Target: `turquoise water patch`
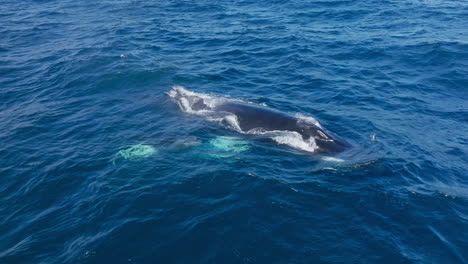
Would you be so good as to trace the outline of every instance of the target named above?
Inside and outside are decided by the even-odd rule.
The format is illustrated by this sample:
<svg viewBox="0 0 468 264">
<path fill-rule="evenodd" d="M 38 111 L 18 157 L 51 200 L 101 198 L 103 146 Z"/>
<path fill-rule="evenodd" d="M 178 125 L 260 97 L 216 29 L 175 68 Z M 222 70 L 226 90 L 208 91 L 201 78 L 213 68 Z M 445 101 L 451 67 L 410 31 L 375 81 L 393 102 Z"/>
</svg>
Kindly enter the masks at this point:
<svg viewBox="0 0 468 264">
<path fill-rule="evenodd" d="M 250 149 L 250 145 L 248 142 L 235 137 L 221 136 L 214 139 L 210 140 L 210 145 L 219 150 L 230 152 L 233 152 L 237 153 L 245 151 L 249 149 Z"/>
<path fill-rule="evenodd" d="M 235 137 L 223 136 L 219 136 L 209 141 L 209 146 L 216 151 L 208 156 L 216 158 L 227 158 L 232 157 L 239 153 L 249 150 L 251 146 L 248 142 Z"/>
<path fill-rule="evenodd" d="M 153 155 L 157 153 L 158 152 L 156 148 L 150 145 L 140 144 L 136 144 L 138 145 L 129 146 L 131 147 L 119 151 L 117 155 L 125 159 L 145 158 Z"/>
</svg>

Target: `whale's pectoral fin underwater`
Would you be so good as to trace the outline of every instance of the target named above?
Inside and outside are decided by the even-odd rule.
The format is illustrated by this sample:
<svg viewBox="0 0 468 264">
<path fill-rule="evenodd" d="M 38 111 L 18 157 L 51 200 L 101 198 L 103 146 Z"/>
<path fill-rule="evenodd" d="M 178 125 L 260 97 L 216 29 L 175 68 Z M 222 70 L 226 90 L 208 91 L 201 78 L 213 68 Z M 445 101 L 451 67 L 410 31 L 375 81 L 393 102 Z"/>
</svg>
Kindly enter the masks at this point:
<svg viewBox="0 0 468 264">
<path fill-rule="evenodd" d="M 300 149 L 312 152 L 339 152 L 349 148 L 349 144 L 330 133 L 325 132 L 317 121 L 310 117 L 296 116 L 266 107 L 245 102 L 238 100 L 191 92 L 180 86 L 176 86 L 168 92 L 169 96 L 176 100 L 180 107 L 185 112 L 205 116 L 207 119 L 212 120 L 236 130 L 241 133 L 248 134 L 262 134 L 270 137 L 277 142 L 281 144 L 285 144 Z"/>
</svg>

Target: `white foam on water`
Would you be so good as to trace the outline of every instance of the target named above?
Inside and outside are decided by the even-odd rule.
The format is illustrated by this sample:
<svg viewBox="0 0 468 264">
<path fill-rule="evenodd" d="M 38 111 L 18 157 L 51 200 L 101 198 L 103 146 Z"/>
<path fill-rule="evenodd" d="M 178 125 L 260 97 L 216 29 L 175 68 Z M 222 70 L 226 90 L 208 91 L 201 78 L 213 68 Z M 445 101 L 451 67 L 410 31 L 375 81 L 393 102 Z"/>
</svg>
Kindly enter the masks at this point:
<svg viewBox="0 0 468 264">
<path fill-rule="evenodd" d="M 345 160 L 333 157 L 329 157 L 325 156 L 320 158 L 322 159 L 322 160 L 330 162 L 341 163 L 345 162 Z"/>
<path fill-rule="evenodd" d="M 296 113 L 295 116 L 298 120 L 298 122 L 303 122 L 305 124 L 312 124 L 320 128 L 322 128 L 320 124 L 315 118 L 298 113 Z"/>
<path fill-rule="evenodd" d="M 186 98 L 182 97 L 181 99 L 180 97 L 179 104 L 180 106 L 183 111 L 191 113 L 194 112 L 191 107 L 190 103 L 189 102 Z"/>
<path fill-rule="evenodd" d="M 310 152 L 315 152 L 318 148 L 314 139 L 312 138 L 307 139 L 309 140 L 304 140 L 302 136 L 299 133 L 291 131 L 281 131 L 280 135 L 274 136 L 272 137 L 273 141 L 274 139 L 277 143 L 287 145 L 294 148 Z"/>
<path fill-rule="evenodd" d="M 229 128 L 243 134 L 245 134 L 240 127 L 239 124 L 238 120 L 236 115 L 232 114 L 227 114 L 223 116 L 210 116 L 210 114 L 207 114 L 206 117 L 207 120 L 213 122 L 217 123 L 222 126 Z"/>
<path fill-rule="evenodd" d="M 188 90 L 181 86 L 174 86 L 171 90 L 166 93 L 177 102 L 182 111 L 193 114 L 197 114 L 204 115 L 211 113 L 210 109 L 212 109 L 226 101 L 226 99 L 224 98 L 201 93 L 196 93 Z M 200 103 L 201 103 L 207 106 L 206 109 L 197 109 L 193 107 Z"/>
<path fill-rule="evenodd" d="M 314 152 L 319 148 L 316 144 L 315 139 L 311 137 L 305 141 L 302 136 L 298 132 L 292 131 L 285 131 L 279 130 L 267 131 L 263 129 L 255 128 L 245 133 L 245 134 L 260 135 L 270 138 L 279 144 L 286 145 L 291 147 L 297 149 L 309 152 Z"/>
<path fill-rule="evenodd" d="M 237 131 L 242 132 L 242 130 L 239 125 L 238 119 L 236 115 L 228 115 L 224 117 L 224 120 L 228 126 L 232 128 Z"/>
</svg>

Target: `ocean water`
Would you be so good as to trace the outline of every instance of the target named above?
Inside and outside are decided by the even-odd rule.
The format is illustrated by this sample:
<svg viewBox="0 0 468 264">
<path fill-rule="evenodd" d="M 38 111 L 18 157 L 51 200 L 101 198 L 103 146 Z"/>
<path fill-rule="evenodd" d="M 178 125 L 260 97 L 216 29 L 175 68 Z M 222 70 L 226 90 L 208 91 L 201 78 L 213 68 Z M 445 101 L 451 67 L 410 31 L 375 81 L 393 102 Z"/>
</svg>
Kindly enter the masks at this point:
<svg viewBox="0 0 468 264">
<path fill-rule="evenodd" d="M 468 2 L 447 0 L 277 1 L 127 1 L 30 1 L 3 0 L 0 9 L 0 263 L 448 263 L 468 263 Z M 260 140 L 183 111 L 167 94 L 175 84 L 197 93 L 243 100 L 319 121 L 323 127 L 349 142 L 353 147 L 343 153 L 321 154 L 302 150 L 282 141 Z"/>
</svg>

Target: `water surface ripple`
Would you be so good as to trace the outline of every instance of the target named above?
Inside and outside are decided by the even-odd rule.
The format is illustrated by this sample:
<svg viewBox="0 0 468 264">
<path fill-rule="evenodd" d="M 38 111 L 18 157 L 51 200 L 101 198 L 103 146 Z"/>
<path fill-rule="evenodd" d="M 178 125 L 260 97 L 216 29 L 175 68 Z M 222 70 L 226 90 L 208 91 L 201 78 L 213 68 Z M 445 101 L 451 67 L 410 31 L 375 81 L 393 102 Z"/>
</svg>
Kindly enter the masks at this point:
<svg viewBox="0 0 468 264">
<path fill-rule="evenodd" d="M 237 0 L 224 3 L 213 1 L 69 1 L 4 1 L 0 7 L 0 263 L 411 263 L 466 263 L 468 259 L 468 137 L 468 65 L 467 2 L 450 0 L 276 1 Z M 324 127 L 354 144 L 351 150 L 333 157 L 345 160 L 339 163 L 320 155 L 300 152 L 282 145 L 239 134 L 192 115 L 184 114 L 165 93 L 175 84 L 197 92 L 238 98 L 284 111 L 316 117 Z M 224 153 L 214 149 L 210 142 L 220 136 L 237 137 L 251 145 L 241 151 Z"/>
</svg>

